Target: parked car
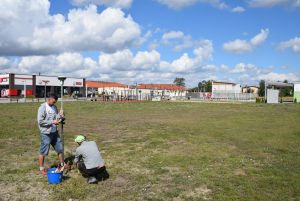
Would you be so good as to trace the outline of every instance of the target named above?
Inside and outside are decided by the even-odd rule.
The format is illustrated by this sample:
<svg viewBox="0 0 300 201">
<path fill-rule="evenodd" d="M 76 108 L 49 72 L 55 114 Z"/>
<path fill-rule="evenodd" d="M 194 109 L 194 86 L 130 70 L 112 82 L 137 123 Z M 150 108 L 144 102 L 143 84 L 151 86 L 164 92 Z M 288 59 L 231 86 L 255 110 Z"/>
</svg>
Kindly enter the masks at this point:
<svg viewBox="0 0 300 201">
<path fill-rule="evenodd" d="M 93 101 L 97 101 L 97 98 L 95 93 L 91 93 L 87 95 L 87 100 Z"/>
</svg>

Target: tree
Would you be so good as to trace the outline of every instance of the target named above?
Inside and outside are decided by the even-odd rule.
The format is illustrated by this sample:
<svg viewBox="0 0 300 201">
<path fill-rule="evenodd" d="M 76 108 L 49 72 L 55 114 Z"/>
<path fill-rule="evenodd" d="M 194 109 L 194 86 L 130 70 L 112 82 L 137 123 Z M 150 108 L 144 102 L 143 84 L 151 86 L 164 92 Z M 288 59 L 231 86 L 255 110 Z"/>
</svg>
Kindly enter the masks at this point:
<svg viewBox="0 0 300 201">
<path fill-rule="evenodd" d="M 199 82 L 198 85 L 198 91 L 201 92 L 203 87 L 203 83 L 201 82 Z"/>
<path fill-rule="evenodd" d="M 260 80 L 259 85 L 258 95 L 261 97 L 264 97 L 265 95 L 265 81 L 264 80 Z"/>
<path fill-rule="evenodd" d="M 280 97 L 284 97 L 293 96 L 293 87 L 283 87 L 285 88 L 281 88 L 280 91 Z M 284 80 L 284 83 L 289 83 L 288 80 Z"/>
<path fill-rule="evenodd" d="M 180 78 L 176 77 L 173 83 L 178 86 L 180 86 L 184 87 L 185 85 L 185 78 Z"/>
<path fill-rule="evenodd" d="M 201 92 L 212 92 L 212 80 L 207 80 L 209 81 L 204 80 L 201 82 L 199 82 L 198 86 Z"/>
</svg>

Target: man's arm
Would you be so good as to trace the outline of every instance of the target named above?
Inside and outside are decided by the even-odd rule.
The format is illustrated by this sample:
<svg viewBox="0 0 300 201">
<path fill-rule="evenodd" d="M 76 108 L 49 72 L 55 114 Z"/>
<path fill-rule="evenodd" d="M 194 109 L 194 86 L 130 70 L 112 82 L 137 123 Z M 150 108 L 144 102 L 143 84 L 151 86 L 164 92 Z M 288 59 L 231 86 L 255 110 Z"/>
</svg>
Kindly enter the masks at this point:
<svg viewBox="0 0 300 201">
<path fill-rule="evenodd" d="M 74 164 L 76 165 L 78 162 L 81 155 L 80 149 L 78 148 L 77 148 L 75 153 Z"/>
<path fill-rule="evenodd" d="M 50 127 L 52 124 L 53 123 L 52 120 L 46 120 L 45 109 L 45 108 L 41 106 L 42 107 L 39 107 L 38 111 L 38 115 L 37 120 L 38 118 L 38 124 L 42 127 Z"/>
</svg>

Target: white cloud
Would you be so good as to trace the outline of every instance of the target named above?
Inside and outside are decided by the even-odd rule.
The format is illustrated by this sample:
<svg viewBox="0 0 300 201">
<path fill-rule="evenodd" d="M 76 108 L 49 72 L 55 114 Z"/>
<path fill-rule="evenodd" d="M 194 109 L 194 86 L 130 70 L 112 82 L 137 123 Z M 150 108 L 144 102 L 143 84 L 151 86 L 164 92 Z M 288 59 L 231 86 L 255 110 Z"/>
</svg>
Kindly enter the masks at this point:
<svg viewBox="0 0 300 201">
<path fill-rule="evenodd" d="M 300 1 L 298 0 L 250 0 L 249 3 L 250 6 L 253 7 L 271 7 L 275 6 L 284 5 L 294 7 L 299 7 L 300 5 Z"/>
<path fill-rule="evenodd" d="M 70 0 L 71 4 L 72 4 L 76 6 L 83 6 L 92 4 L 102 6 L 102 5 L 110 7 L 123 8 L 129 8 L 131 5 L 133 1 L 134 0 Z"/>
<path fill-rule="evenodd" d="M 243 53 L 250 52 L 256 47 L 262 44 L 267 38 L 269 34 L 269 30 L 267 29 L 262 29 L 260 33 L 255 36 L 249 41 L 245 40 L 237 39 L 233 41 L 229 41 L 229 42 L 223 44 L 223 49 L 228 52 L 237 53 Z"/>
<path fill-rule="evenodd" d="M 63 74 L 71 76 L 82 77 L 91 77 L 96 75 L 98 70 L 96 62 L 89 57 L 85 58 L 79 53 L 65 53 L 55 56 L 56 55 L 45 56 L 34 56 L 22 57 L 20 61 L 17 66 L 18 72 L 27 73 L 31 74 L 32 73 L 37 73 L 41 72 L 47 74 Z"/>
<path fill-rule="evenodd" d="M 173 72 L 190 73 L 200 69 L 203 67 L 203 61 L 212 59 L 213 47 L 212 42 L 208 40 L 204 40 L 201 45 L 194 49 L 193 53 L 195 57 L 191 57 L 186 53 L 184 53 L 180 58 L 176 59 L 171 62 L 163 61 L 161 61 L 160 65 L 160 69 L 163 71 Z"/>
<path fill-rule="evenodd" d="M 284 50 L 285 49 L 291 48 L 293 51 L 297 53 L 300 52 L 300 38 L 298 37 L 296 37 L 287 41 L 282 42 L 279 44 L 279 48 Z"/>
<path fill-rule="evenodd" d="M 255 65 L 254 64 L 246 63 L 241 62 L 241 63 L 236 64 L 233 68 L 228 67 L 227 65 L 223 64 L 220 66 L 220 70 L 223 72 L 235 74 L 240 74 L 244 73 L 251 74 L 256 74 L 254 75 L 261 73 L 261 69 Z"/>
<path fill-rule="evenodd" d="M 289 82 L 298 81 L 299 81 L 299 77 L 294 73 L 283 73 L 269 72 L 271 73 L 263 74 L 262 74 L 258 76 L 258 80 L 262 80 L 277 81 L 281 81 L 288 80 Z"/>
<path fill-rule="evenodd" d="M 150 69 L 157 67 L 160 61 L 160 56 L 159 52 L 153 50 L 149 52 L 148 51 L 140 52 L 137 53 L 132 62 L 132 66 L 133 65 L 135 69 L 141 69 L 145 70 Z"/>
<path fill-rule="evenodd" d="M 257 46 L 263 43 L 267 38 L 269 34 L 269 30 L 267 29 L 262 29 L 260 33 L 253 37 L 250 42 L 252 46 Z"/>
<path fill-rule="evenodd" d="M 0 57 L 0 70 L 1 68 L 1 67 L 9 64 L 9 60 L 5 57 Z"/>
<path fill-rule="evenodd" d="M 234 53 L 243 53 L 252 51 L 252 47 L 250 43 L 248 41 L 244 40 L 236 39 L 236 40 L 228 42 L 223 44 L 223 49 L 226 51 Z"/>
<path fill-rule="evenodd" d="M 170 40 L 177 39 L 182 39 L 184 37 L 184 33 L 180 31 L 169 31 L 171 32 L 164 33 L 162 37 L 162 42 L 166 44 L 169 44 L 170 42 Z"/>
<path fill-rule="evenodd" d="M 156 0 L 160 3 L 167 6 L 172 9 L 178 10 L 195 4 L 198 3 L 206 3 L 211 5 L 217 8 L 221 9 L 225 9 L 229 7 L 226 3 L 220 0 Z"/>
<path fill-rule="evenodd" d="M 108 72 L 114 70 L 124 71 L 137 70 L 150 70 L 155 67 L 157 67 L 160 61 L 160 55 L 157 51 L 153 50 L 149 52 L 145 51 L 144 52 L 140 51 L 134 56 L 132 52 L 128 49 L 120 51 L 110 54 L 101 54 L 99 58 L 100 71 L 104 72 Z"/>
<path fill-rule="evenodd" d="M 141 31 L 139 26 L 130 16 L 126 16 L 124 12 L 119 9 L 113 8 L 108 8 L 100 13 L 97 12 L 97 7 L 92 5 L 83 9 L 73 9 L 69 11 L 67 18 L 60 14 L 54 15 L 49 15 L 50 4 L 48 0 L 32 0 L 24 1 L 13 0 L 0 3 L 0 55 L 40 55 L 55 54 L 64 52 L 85 51 L 94 51 L 111 52 L 132 47 L 141 43 Z"/>
<path fill-rule="evenodd" d="M 242 13 L 246 11 L 245 8 L 241 7 L 242 6 L 238 6 L 231 9 L 233 10 L 230 11 L 237 13 Z"/>
<path fill-rule="evenodd" d="M 196 40 L 192 38 L 193 37 L 189 35 L 185 35 L 183 32 L 179 31 L 170 31 L 165 33 L 164 33 L 161 38 L 161 42 L 163 46 L 164 45 L 172 47 L 173 51 L 179 52 L 184 50 L 185 49 L 196 48 L 200 46 L 201 46 L 207 42 L 206 40 Z"/>
<path fill-rule="evenodd" d="M 224 64 L 223 63 L 220 67 L 221 72 L 224 72 L 224 74 L 232 78 L 235 77 L 235 79 L 231 81 L 237 81 L 243 84 L 256 84 L 260 81 L 258 80 L 280 81 L 288 80 L 289 81 L 295 81 L 299 80 L 299 72 L 297 75 L 297 72 L 291 73 L 280 73 L 276 72 L 276 69 L 281 69 L 279 68 L 275 68 L 274 66 L 266 67 L 260 67 L 256 65 L 249 63 L 242 63 L 244 62 L 236 64 L 234 67 L 231 68 Z"/>
</svg>

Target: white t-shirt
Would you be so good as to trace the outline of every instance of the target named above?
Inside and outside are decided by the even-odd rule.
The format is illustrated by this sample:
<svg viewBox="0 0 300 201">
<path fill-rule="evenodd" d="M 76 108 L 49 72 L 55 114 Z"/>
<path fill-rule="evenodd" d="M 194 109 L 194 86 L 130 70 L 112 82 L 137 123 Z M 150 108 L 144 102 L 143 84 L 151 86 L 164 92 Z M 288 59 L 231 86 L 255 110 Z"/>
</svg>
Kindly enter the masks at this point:
<svg viewBox="0 0 300 201">
<path fill-rule="evenodd" d="M 49 115 L 52 120 L 55 120 L 56 114 L 56 112 L 53 106 L 48 106 L 50 105 L 46 104 L 46 111 L 48 115 Z M 57 126 L 54 124 L 52 124 L 51 130 L 51 134 L 52 133 L 57 131 Z"/>
</svg>

